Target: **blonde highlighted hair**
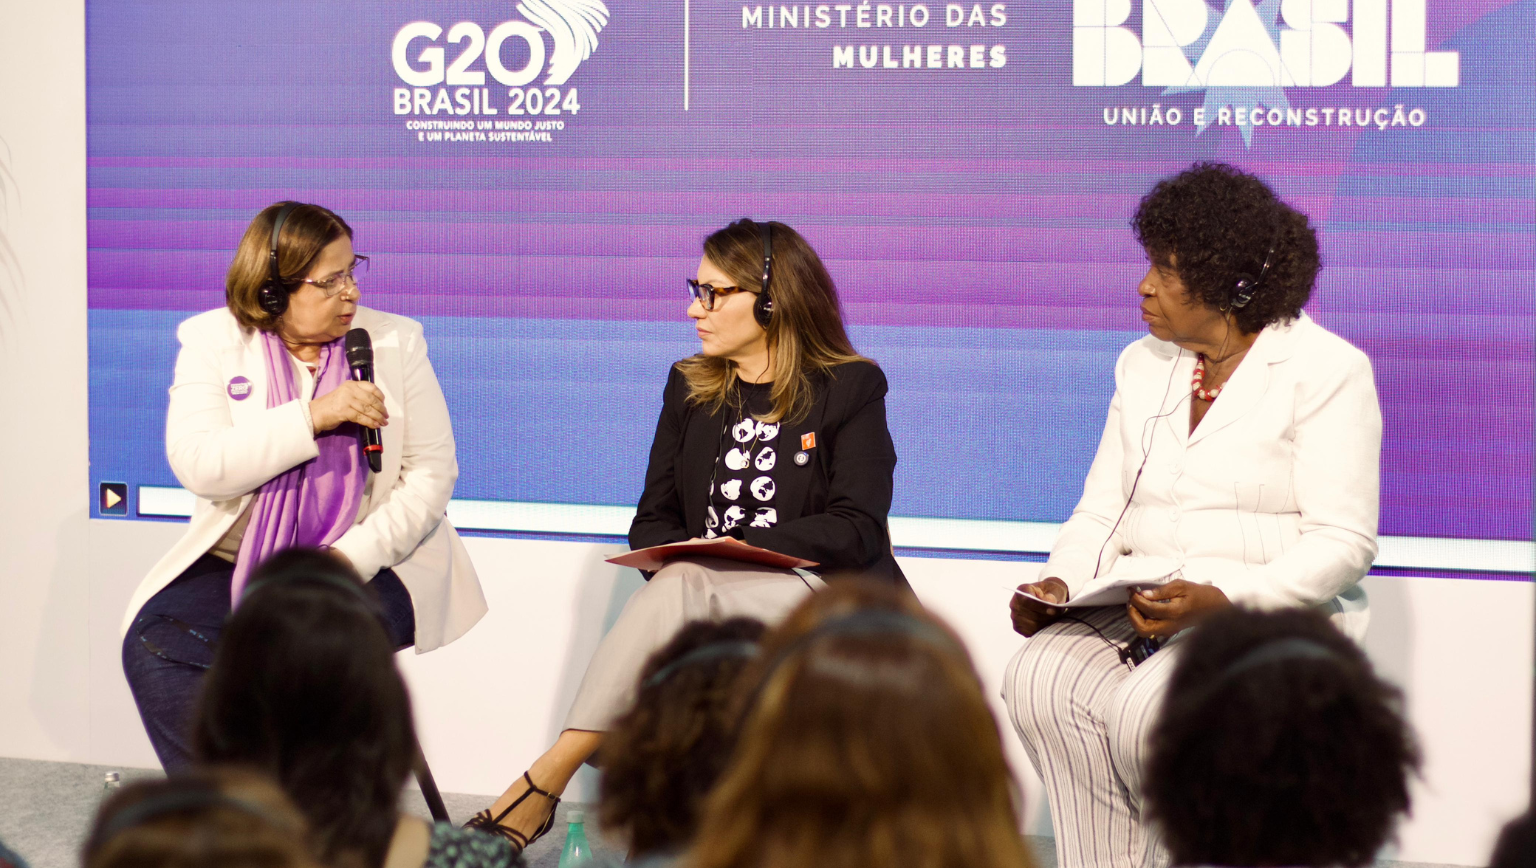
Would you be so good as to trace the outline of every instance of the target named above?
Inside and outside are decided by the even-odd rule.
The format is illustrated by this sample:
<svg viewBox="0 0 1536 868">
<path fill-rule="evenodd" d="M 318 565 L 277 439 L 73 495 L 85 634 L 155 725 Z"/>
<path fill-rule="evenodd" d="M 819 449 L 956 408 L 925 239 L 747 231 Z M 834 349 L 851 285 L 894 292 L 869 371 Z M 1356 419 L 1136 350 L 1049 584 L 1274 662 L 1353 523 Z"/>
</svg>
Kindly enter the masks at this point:
<svg viewBox="0 0 1536 868">
<path fill-rule="evenodd" d="M 762 421 L 795 421 L 803 417 L 815 400 L 813 381 L 841 364 L 869 360 L 857 353 L 847 335 L 835 285 L 818 255 L 801 235 L 783 223 L 769 222 L 773 260 L 768 292 L 774 309 L 766 330 L 772 370 L 772 408 Z M 704 256 L 743 290 L 762 292 L 763 248 L 760 224 L 743 218 L 709 235 L 704 242 Z M 689 400 L 715 413 L 724 407 L 735 390 L 738 374 L 735 361 L 699 354 L 683 360 L 676 365 L 690 386 Z"/>
<path fill-rule="evenodd" d="M 680 864 L 686 868 L 856 868 L 1029 868 L 1033 865 L 1017 826 L 1017 790 L 1007 770 L 1001 739 L 974 668 L 959 639 L 906 592 L 856 580 L 836 583 L 811 597 L 765 638 L 759 664 L 745 674 L 741 689 L 744 717 L 731 763 L 708 800 L 694 844 Z"/>
</svg>

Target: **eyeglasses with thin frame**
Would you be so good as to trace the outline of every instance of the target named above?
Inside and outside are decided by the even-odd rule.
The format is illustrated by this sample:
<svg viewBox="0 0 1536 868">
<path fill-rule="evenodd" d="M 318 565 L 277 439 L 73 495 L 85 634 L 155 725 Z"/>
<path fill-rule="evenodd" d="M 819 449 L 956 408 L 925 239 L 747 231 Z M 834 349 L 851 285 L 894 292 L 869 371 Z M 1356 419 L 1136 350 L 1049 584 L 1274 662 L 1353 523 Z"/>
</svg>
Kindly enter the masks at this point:
<svg viewBox="0 0 1536 868">
<path fill-rule="evenodd" d="M 687 279 L 686 282 L 692 298 L 700 303 L 706 311 L 714 311 L 717 297 L 724 296 L 739 292 L 744 292 L 755 295 L 759 292 L 736 286 L 715 286 L 692 279 Z"/>
<path fill-rule="evenodd" d="M 345 271 L 321 280 L 304 279 L 298 282 L 311 284 L 322 291 L 326 298 L 332 298 L 344 291 L 350 285 L 355 287 L 366 274 L 369 261 L 368 256 L 356 255 L 350 267 Z"/>
</svg>

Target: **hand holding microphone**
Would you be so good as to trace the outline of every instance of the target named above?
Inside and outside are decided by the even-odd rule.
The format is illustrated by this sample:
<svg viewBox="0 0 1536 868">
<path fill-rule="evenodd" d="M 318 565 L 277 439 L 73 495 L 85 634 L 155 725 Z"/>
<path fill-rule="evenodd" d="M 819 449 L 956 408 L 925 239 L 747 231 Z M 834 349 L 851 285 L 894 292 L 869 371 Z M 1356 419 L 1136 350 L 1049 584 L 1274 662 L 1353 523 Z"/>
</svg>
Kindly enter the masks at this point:
<svg viewBox="0 0 1536 868">
<path fill-rule="evenodd" d="M 356 328 L 346 333 L 344 345 L 348 364 L 353 378 L 310 404 L 310 415 L 316 434 L 330 430 L 346 422 L 354 422 L 360 426 L 360 446 L 371 470 L 376 473 L 382 469 L 382 445 L 378 428 L 388 424 L 388 416 L 383 393 L 373 382 L 373 356 L 370 337 L 366 329 Z"/>
<path fill-rule="evenodd" d="M 370 381 L 350 381 L 342 384 L 329 393 L 311 402 L 310 413 L 315 434 L 319 434 L 333 429 L 346 422 L 353 422 L 370 429 L 378 428 L 388 424 L 388 416 L 382 391 Z"/>
<path fill-rule="evenodd" d="M 365 328 L 352 328 L 345 336 L 345 351 L 354 382 L 365 385 L 378 395 L 378 411 L 383 414 L 378 424 L 387 424 L 387 414 L 384 410 L 382 393 L 373 384 L 373 354 L 370 335 Z M 376 473 L 381 472 L 383 447 L 377 425 L 364 425 L 360 430 L 359 438 L 361 447 L 371 470 Z"/>
</svg>

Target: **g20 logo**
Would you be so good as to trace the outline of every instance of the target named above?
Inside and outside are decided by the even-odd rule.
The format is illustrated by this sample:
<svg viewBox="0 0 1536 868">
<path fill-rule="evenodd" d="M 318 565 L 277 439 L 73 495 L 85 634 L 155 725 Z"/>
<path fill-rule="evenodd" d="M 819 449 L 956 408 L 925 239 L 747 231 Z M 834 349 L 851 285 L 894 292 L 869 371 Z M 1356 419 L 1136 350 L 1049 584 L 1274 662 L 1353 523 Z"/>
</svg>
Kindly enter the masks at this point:
<svg viewBox="0 0 1536 868">
<path fill-rule="evenodd" d="M 543 85 L 563 86 L 598 45 L 598 34 L 610 17 L 602 0 L 524 0 L 516 7 L 525 19 L 506 21 L 486 32 L 477 22 L 461 21 L 446 29 L 428 20 L 408 23 L 396 33 L 391 49 L 392 68 L 402 82 L 418 89 L 411 100 L 411 91 L 397 90 L 397 113 L 402 93 L 406 98 L 406 112 L 412 104 L 447 102 L 446 88 L 434 100 L 431 92 L 419 90 L 441 86 L 484 87 L 487 74 L 499 84 L 516 89 L 532 83 L 544 73 Z M 526 47 L 526 61 L 508 69 L 505 52 L 509 42 Z M 462 101 L 479 112 L 487 93 L 465 90 Z M 451 60 L 448 46 L 459 46 Z M 513 95 L 521 103 L 521 91 Z"/>
</svg>

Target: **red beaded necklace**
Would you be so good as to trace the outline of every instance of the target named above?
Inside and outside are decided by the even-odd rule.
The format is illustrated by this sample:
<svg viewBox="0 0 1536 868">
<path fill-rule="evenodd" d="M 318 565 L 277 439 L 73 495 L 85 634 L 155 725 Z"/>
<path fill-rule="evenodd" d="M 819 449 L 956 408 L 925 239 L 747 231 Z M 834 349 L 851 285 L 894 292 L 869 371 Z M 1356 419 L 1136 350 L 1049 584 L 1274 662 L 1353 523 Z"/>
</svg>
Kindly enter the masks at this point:
<svg viewBox="0 0 1536 868">
<path fill-rule="evenodd" d="M 1205 372 L 1205 356 L 1197 353 L 1197 359 L 1194 369 L 1192 381 L 1193 394 L 1202 401 L 1213 402 L 1218 398 L 1224 387 L 1207 390 L 1203 388 Z"/>
</svg>

